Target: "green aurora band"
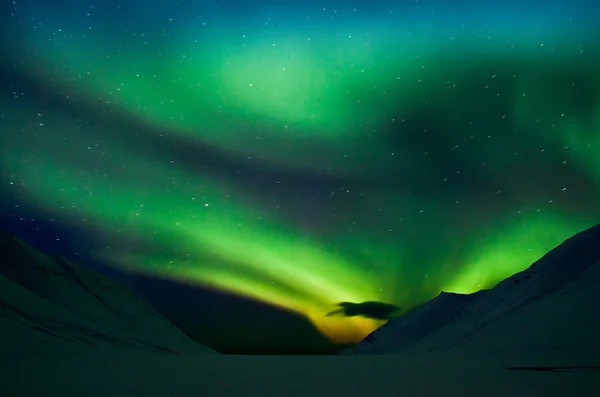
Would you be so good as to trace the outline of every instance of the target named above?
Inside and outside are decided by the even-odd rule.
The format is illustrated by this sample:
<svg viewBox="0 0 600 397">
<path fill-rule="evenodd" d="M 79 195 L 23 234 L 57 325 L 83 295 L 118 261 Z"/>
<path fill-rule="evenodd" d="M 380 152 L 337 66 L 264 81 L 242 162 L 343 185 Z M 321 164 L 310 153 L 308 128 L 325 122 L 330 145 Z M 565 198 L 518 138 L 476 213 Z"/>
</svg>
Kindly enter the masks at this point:
<svg viewBox="0 0 600 397">
<path fill-rule="evenodd" d="M 600 221 L 600 48 L 588 39 L 544 35 L 543 46 L 535 35 L 519 39 L 497 31 L 493 39 L 413 33 L 411 37 L 385 25 L 380 29 L 344 26 L 323 33 L 287 28 L 214 29 L 194 39 L 185 23 L 167 37 L 139 32 L 122 40 L 60 28 L 49 19 L 12 56 L 26 75 L 39 80 L 63 97 L 88 109 L 92 119 L 119 117 L 165 132 L 161 158 L 144 149 L 144 130 L 139 131 L 139 147 L 116 137 L 123 131 L 108 131 L 102 123 L 86 121 L 23 99 L 3 99 L 1 156 L 3 170 L 13 189 L 48 216 L 99 236 L 93 257 L 115 267 L 223 290 L 292 310 L 308 317 L 321 332 L 336 342 L 357 341 L 382 322 L 359 317 L 324 317 L 337 302 L 382 301 L 410 309 L 444 290 L 466 293 L 489 287 L 530 264 L 567 237 Z M 273 192 L 251 187 L 223 174 L 186 165 L 168 146 L 171 138 L 208 146 L 239 163 L 284 176 Z M 309 189 L 294 200 L 284 200 L 288 174 L 341 181 L 324 196 Z"/>
</svg>

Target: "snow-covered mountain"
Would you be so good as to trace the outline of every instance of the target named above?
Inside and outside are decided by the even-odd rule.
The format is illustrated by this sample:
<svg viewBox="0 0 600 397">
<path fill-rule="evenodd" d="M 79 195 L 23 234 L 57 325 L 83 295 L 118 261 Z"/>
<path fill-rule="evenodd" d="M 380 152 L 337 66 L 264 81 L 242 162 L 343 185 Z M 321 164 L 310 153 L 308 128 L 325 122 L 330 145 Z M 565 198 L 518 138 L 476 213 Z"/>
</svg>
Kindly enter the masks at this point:
<svg viewBox="0 0 600 397">
<path fill-rule="evenodd" d="M 516 353 L 534 355 L 540 352 L 548 353 L 594 355 L 600 354 L 600 244 L 600 224 L 572 237 L 545 255 L 527 269 L 504 280 L 493 288 L 466 295 L 460 294 L 442 293 L 431 301 L 402 316 L 394 318 L 368 336 L 355 347 L 345 350 L 340 354 L 363 354 L 416 353 L 436 351 L 483 354 L 512 354 Z"/>
<path fill-rule="evenodd" d="M 0 357 L 62 352 L 109 351 L 113 350 L 175 354 L 217 353 L 212 350 L 190 339 L 180 330 L 159 314 L 145 301 L 118 283 L 84 267 L 76 265 L 63 257 L 47 255 L 8 233 L 0 233 Z"/>
</svg>

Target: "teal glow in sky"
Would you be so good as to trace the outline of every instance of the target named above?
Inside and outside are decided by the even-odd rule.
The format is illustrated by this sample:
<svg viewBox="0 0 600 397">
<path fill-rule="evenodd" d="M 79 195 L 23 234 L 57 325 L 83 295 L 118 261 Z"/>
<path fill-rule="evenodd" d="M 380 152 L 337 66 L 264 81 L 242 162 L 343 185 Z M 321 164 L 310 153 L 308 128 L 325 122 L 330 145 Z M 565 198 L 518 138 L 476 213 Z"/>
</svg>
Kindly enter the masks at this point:
<svg viewBox="0 0 600 397">
<path fill-rule="evenodd" d="M 225 2 L 158 2 L 152 7 L 132 2 L 103 3 L 60 1 L 50 7 L 34 0 L 13 3 L 4 29 L 12 40 L 3 44 L 4 90 L 0 103 L 2 187 L 10 198 L 2 212 L 14 214 L 16 205 L 35 207 L 36 217 L 59 222 L 95 241 L 73 249 L 113 267 L 226 291 L 288 309 L 307 317 L 324 335 L 336 342 L 357 341 L 382 322 L 360 317 L 325 316 L 339 302 L 387 302 L 408 310 L 442 291 L 474 292 L 521 270 L 569 236 L 600 221 L 600 31 L 589 16 L 600 10 L 589 2 L 539 2 L 523 8 L 518 2 L 421 2 L 409 5 L 391 2 L 259 3 L 252 6 Z"/>
</svg>

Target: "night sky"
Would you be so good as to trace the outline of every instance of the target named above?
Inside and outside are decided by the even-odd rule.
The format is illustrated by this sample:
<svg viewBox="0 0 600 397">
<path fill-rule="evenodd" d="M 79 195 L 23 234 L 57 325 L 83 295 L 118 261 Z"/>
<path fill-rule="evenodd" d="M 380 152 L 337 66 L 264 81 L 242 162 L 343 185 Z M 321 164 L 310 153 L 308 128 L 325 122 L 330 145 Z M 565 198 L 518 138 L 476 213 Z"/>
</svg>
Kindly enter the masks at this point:
<svg viewBox="0 0 600 397">
<path fill-rule="evenodd" d="M 2 227 L 49 251 L 59 252 L 125 280 L 159 307 L 219 346 L 286 344 L 306 338 L 337 343 L 356 342 L 381 324 L 388 307 L 401 314 L 444 291 L 469 293 L 488 287 L 527 266 L 568 237 L 600 221 L 600 6 L 589 0 L 284 1 L 161 1 L 17 0 L 0 5 L 0 182 Z"/>
</svg>

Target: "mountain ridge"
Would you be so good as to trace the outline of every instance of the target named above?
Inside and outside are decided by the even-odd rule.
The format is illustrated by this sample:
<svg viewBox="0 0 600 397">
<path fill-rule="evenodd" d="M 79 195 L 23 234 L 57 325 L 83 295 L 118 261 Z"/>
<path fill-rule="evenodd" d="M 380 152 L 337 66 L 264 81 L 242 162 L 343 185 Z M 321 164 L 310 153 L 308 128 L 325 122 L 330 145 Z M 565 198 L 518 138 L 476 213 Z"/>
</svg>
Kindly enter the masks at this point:
<svg viewBox="0 0 600 397">
<path fill-rule="evenodd" d="M 507 278 L 492 288 L 471 294 L 442 293 L 432 300 L 402 316 L 393 318 L 368 336 L 355 347 L 343 350 L 340 354 L 379 354 L 409 352 L 426 352 L 463 346 L 472 350 L 493 351 L 521 348 L 531 351 L 547 349 L 566 351 L 570 349 L 600 352 L 600 344 L 594 336 L 594 332 L 600 333 L 600 319 L 590 314 L 597 311 L 593 303 L 600 300 L 600 223 L 571 237 L 547 253 L 525 270 Z M 578 334 L 579 341 L 564 337 Z M 570 308 L 571 302 L 578 302 L 579 306 Z M 520 343 L 524 339 L 528 339 L 528 345 Z"/>
<path fill-rule="evenodd" d="M 42 354 L 55 351 L 74 352 L 114 349 L 142 351 L 164 354 L 179 354 L 216 353 L 211 349 L 192 340 L 155 310 L 143 299 L 119 283 L 83 266 L 78 265 L 63 256 L 46 254 L 42 252 L 9 233 L 5 231 L 0 233 L 0 241 L 3 253 L 0 264 L 0 328 L 2 332 L 1 355 L 13 355 Z"/>
</svg>

